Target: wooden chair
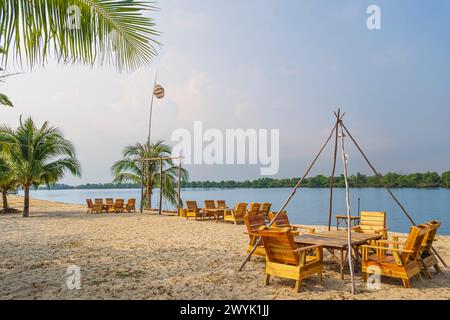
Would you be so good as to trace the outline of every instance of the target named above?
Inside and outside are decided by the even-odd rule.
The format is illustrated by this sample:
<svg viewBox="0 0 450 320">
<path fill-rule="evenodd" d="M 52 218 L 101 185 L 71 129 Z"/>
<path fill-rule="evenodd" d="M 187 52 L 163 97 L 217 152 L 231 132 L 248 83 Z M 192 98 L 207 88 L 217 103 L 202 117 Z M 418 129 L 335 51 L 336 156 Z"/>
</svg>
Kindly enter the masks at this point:
<svg viewBox="0 0 450 320">
<path fill-rule="evenodd" d="M 116 200 L 113 207 L 109 209 L 110 212 L 119 213 L 124 212 L 125 209 L 124 204 L 124 199 L 116 199 Z"/>
<path fill-rule="evenodd" d="M 386 227 L 386 212 L 372 212 L 362 211 L 360 217 L 360 225 L 352 227 L 352 231 L 362 233 L 379 233 L 383 235 L 383 239 L 387 239 L 387 233 L 388 229 Z"/>
<path fill-rule="evenodd" d="M 92 213 L 100 213 L 104 212 L 104 207 L 103 203 L 100 203 L 96 202 L 93 204 Z"/>
<path fill-rule="evenodd" d="M 430 228 L 420 225 L 411 227 L 409 235 L 405 243 L 403 244 L 397 241 L 381 240 L 375 241 L 375 245 L 365 245 L 361 246 L 362 271 L 364 274 L 365 281 L 367 281 L 367 274 L 376 272 L 381 275 L 401 279 L 405 288 L 410 288 L 410 278 L 417 277 L 421 279 L 420 274 L 420 268 L 418 258 L 421 251 L 421 246 L 425 237 Z M 375 249 L 375 253 L 371 252 Z M 401 245 L 403 248 L 399 249 Z"/>
<path fill-rule="evenodd" d="M 262 204 L 258 203 L 252 202 L 251 204 L 250 202 L 250 207 L 247 212 L 247 214 L 251 215 L 255 215 L 259 214 L 260 209 L 261 205 Z"/>
<path fill-rule="evenodd" d="M 432 246 L 436 236 L 437 231 L 441 224 L 439 221 L 432 221 L 419 225 L 425 227 L 429 227 L 428 232 L 424 238 L 421 247 L 421 251 L 418 257 L 419 264 L 421 271 L 423 275 L 430 279 L 432 278 L 430 270 L 433 266 L 436 272 L 442 272 L 438 264 L 438 260 L 432 250 Z M 403 238 L 400 236 L 393 236 L 393 241 L 399 241 L 399 238 Z"/>
<path fill-rule="evenodd" d="M 240 222 L 244 222 L 244 218 L 247 212 L 246 211 L 247 207 L 247 203 L 238 203 L 234 209 L 228 210 L 224 210 L 224 220 L 225 222 L 229 221 L 234 223 L 235 224 L 239 223 Z"/>
<path fill-rule="evenodd" d="M 95 198 L 94 203 L 95 207 L 96 205 L 96 211 L 101 205 L 101 209 L 102 208 L 100 212 L 104 212 L 103 211 L 107 212 L 107 208 L 106 208 L 102 198 Z"/>
<path fill-rule="evenodd" d="M 189 218 L 195 218 L 197 221 L 198 219 L 203 220 L 204 218 L 203 212 L 202 210 L 198 208 L 197 203 L 196 201 L 186 201 L 187 210 L 186 211 L 186 217 L 187 221 Z"/>
<path fill-rule="evenodd" d="M 93 199 L 86 199 L 87 207 L 87 211 L 86 213 L 88 214 L 93 212 L 93 208 L 94 206 L 92 200 Z"/>
<path fill-rule="evenodd" d="M 316 228 L 297 225 L 291 225 L 288 218 L 287 213 L 286 211 L 282 211 L 277 217 L 275 221 L 272 225 L 274 227 L 280 228 L 284 228 L 286 227 L 290 228 L 293 233 L 299 233 L 299 229 L 305 230 L 309 233 L 314 233 Z M 274 218 L 276 214 L 275 212 L 270 212 L 269 215 L 269 219 L 271 222 Z"/>
<path fill-rule="evenodd" d="M 263 226 L 258 233 L 262 239 L 266 254 L 265 281 L 265 285 L 269 285 L 270 276 L 285 278 L 296 280 L 295 288 L 298 293 L 300 291 L 302 280 L 312 275 L 317 275 L 322 282 L 323 260 L 323 247 L 319 245 L 315 245 L 298 248 L 294 242 L 290 228 L 276 229 L 269 229 Z M 313 252 L 313 255 L 307 255 L 307 252 Z"/>
<path fill-rule="evenodd" d="M 206 200 L 204 201 L 205 205 L 205 208 L 202 209 L 205 217 L 208 217 L 209 220 L 212 216 L 214 218 L 216 213 L 215 211 L 216 207 L 215 202 L 214 200 Z"/>
<path fill-rule="evenodd" d="M 263 215 L 246 215 L 244 219 L 247 229 L 247 233 L 249 237 L 249 243 L 247 249 L 247 254 L 252 250 L 259 238 L 259 229 L 266 226 L 266 224 Z M 261 240 L 253 254 L 259 256 L 266 257 L 265 250 L 264 246 Z"/>
<path fill-rule="evenodd" d="M 217 200 L 216 203 L 216 207 L 219 208 L 225 209 L 227 208 L 225 200 Z"/>
<path fill-rule="evenodd" d="M 131 198 L 129 199 L 128 199 L 126 204 L 125 209 L 127 212 L 136 212 L 136 208 L 135 203 L 136 205 L 136 200 L 135 198 Z"/>
<path fill-rule="evenodd" d="M 266 219 L 268 219 L 269 214 L 271 207 L 271 203 L 262 203 L 260 209 L 259 214 L 263 216 Z"/>
</svg>

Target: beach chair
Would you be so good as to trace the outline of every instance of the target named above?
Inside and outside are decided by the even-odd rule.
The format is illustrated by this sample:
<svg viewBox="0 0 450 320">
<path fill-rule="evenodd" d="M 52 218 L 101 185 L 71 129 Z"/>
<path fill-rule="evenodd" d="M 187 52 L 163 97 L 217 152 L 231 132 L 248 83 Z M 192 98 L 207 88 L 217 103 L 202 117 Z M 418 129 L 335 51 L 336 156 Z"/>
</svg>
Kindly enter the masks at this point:
<svg viewBox="0 0 450 320">
<path fill-rule="evenodd" d="M 135 203 L 136 205 L 136 199 L 132 198 L 131 198 L 129 199 L 128 199 L 125 207 L 125 211 L 130 212 L 136 212 L 136 208 Z"/>
<path fill-rule="evenodd" d="M 266 219 L 268 219 L 269 214 L 271 207 L 271 203 L 262 203 L 260 209 L 259 214 L 260 214 Z"/>
<path fill-rule="evenodd" d="M 198 219 L 203 220 L 204 218 L 203 212 L 202 210 L 198 208 L 197 203 L 196 201 L 186 201 L 187 210 L 186 211 L 186 217 L 187 221 L 189 218 L 195 218 L 197 221 Z"/>
<path fill-rule="evenodd" d="M 386 227 L 386 212 L 372 212 L 362 211 L 360 217 L 360 225 L 352 227 L 352 231 L 360 233 L 379 233 L 383 235 L 383 239 L 387 239 L 387 233 L 388 229 Z"/>
<path fill-rule="evenodd" d="M 247 203 L 238 203 L 234 209 L 228 209 L 224 210 L 224 221 L 227 222 L 232 222 L 235 224 L 237 224 L 241 222 L 244 222 L 244 218 L 247 212 Z"/>
<path fill-rule="evenodd" d="M 410 279 L 414 277 L 421 279 L 420 272 L 421 272 L 418 259 L 421 252 L 421 245 L 430 228 L 420 225 L 411 227 L 407 240 L 403 243 L 397 241 L 381 240 L 374 241 L 374 244 L 366 245 L 361 246 L 361 263 L 364 280 L 367 281 L 368 273 L 375 273 L 384 276 L 401 279 L 405 288 L 410 288 Z"/>
<path fill-rule="evenodd" d="M 261 204 L 259 203 L 252 202 L 251 204 L 250 202 L 250 206 L 247 212 L 247 214 L 251 215 L 255 215 L 259 214 Z"/>
<path fill-rule="evenodd" d="M 96 200 L 98 200 L 99 199 L 95 199 L 95 201 L 93 205 L 92 212 L 93 213 L 100 213 L 104 212 L 104 205 L 102 199 L 101 200 L 100 198 L 101 202 Z"/>
<path fill-rule="evenodd" d="M 323 259 L 323 247 L 319 245 L 308 246 L 297 248 L 292 235 L 290 228 L 276 229 L 270 229 L 266 227 L 261 227 L 258 235 L 262 238 L 263 244 L 265 248 L 266 257 L 265 278 L 264 284 L 268 286 L 271 276 L 296 280 L 295 288 L 298 293 L 300 291 L 302 280 L 313 275 L 317 275 L 322 283 Z"/>
<path fill-rule="evenodd" d="M 423 240 L 418 258 L 419 264 L 422 274 L 426 277 L 430 279 L 432 278 L 430 270 L 433 266 L 436 272 L 442 272 L 438 264 L 437 258 L 433 252 L 432 249 L 433 242 L 435 241 L 436 234 L 441 224 L 439 221 L 432 221 L 419 225 L 421 226 L 430 228 Z M 393 236 L 393 241 L 399 241 L 399 238 L 405 238 L 400 236 Z"/>
<path fill-rule="evenodd" d="M 298 234 L 300 229 L 307 231 L 309 233 L 314 233 L 316 228 L 298 225 L 294 225 L 290 224 L 286 211 L 282 211 L 277 217 L 272 225 L 274 227 L 281 228 L 283 228 L 287 227 L 291 229 L 291 231 Z M 274 218 L 276 214 L 275 212 L 270 212 L 269 215 L 269 219 L 271 222 Z"/>
<path fill-rule="evenodd" d="M 209 220 L 212 216 L 214 218 L 216 213 L 215 211 L 216 207 L 215 202 L 214 200 L 204 200 L 205 208 L 201 209 L 203 210 L 204 217 L 208 217 Z"/>
<path fill-rule="evenodd" d="M 116 199 L 116 200 L 113 207 L 109 209 L 109 212 L 118 213 L 124 212 L 125 209 L 124 204 L 124 199 Z"/>
<path fill-rule="evenodd" d="M 266 226 L 266 224 L 263 215 L 246 215 L 244 218 L 247 230 L 247 233 L 249 237 L 249 243 L 247 249 L 247 255 L 251 251 L 259 238 L 259 229 Z M 265 257 L 265 249 L 263 244 L 261 240 L 253 254 L 259 256 Z"/>
<path fill-rule="evenodd" d="M 216 203 L 216 207 L 219 208 L 225 209 L 227 208 L 225 200 L 217 200 Z"/>
<path fill-rule="evenodd" d="M 87 207 L 87 211 L 86 213 L 88 214 L 93 212 L 93 208 L 94 206 L 92 200 L 93 199 L 86 199 Z"/>
<path fill-rule="evenodd" d="M 112 198 L 106 198 L 105 201 L 105 211 L 110 212 L 110 209 L 114 207 L 114 199 Z"/>
<path fill-rule="evenodd" d="M 102 198 L 95 198 L 94 203 L 95 207 L 96 205 L 96 211 L 101 205 L 101 209 L 102 208 L 100 212 L 104 212 L 103 211 L 107 212 L 107 208 L 106 208 Z"/>
</svg>

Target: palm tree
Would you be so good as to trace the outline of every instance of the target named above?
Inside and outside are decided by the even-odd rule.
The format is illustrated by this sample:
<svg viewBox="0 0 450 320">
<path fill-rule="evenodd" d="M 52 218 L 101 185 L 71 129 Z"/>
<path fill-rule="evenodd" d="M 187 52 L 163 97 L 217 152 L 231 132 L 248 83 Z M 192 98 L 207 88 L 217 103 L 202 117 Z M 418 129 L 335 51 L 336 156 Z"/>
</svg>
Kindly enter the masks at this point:
<svg viewBox="0 0 450 320">
<path fill-rule="evenodd" d="M 7 192 L 13 189 L 17 186 L 17 181 L 14 176 L 12 169 L 11 164 L 5 153 L 0 153 L 0 189 L 2 196 L 2 209 L 0 212 L 7 213 L 9 208 L 8 209 Z"/>
<path fill-rule="evenodd" d="M 134 70 L 141 66 L 149 64 L 157 54 L 156 47 L 160 45 L 156 39 L 160 33 L 154 29 L 155 24 L 153 19 L 143 14 L 157 9 L 152 2 L 121 0 L 73 0 L 69 1 L 57 0 L 0 0 L 0 63 L 3 67 L 7 67 L 11 54 L 20 66 L 25 59 L 29 66 L 44 65 L 50 57 L 55 57 L 58 62 L 69 64 L 77 63 L 91 65 L 96 62 L 100 65 L 111 64 L 120 71 L 127 70 Z M 6 95 L 0 93 L 0 105 L 12 106 L 11 102 Z"/>
<path fill-rule="evenodd" d="M 160 166 L 159 161 L 148 161 L 145 166 L 143 174 L 142 169 L 142 159 L 147 158 L 161 158 L 170 157 L 171 153 L 171 147 L 163 143 L 163 141 L 159 141 L 154 144 L 148 143 L 143 144 L 139 143 L 134 145 L 126 146 L 122 152 L 124 159 L 115 162 L 111 169 L 114 176 L 114 182 L 117 183 L 129 182 L 137 184 L 141 184 L 142 175 L 144 175 L 144 183 L 146 190 L 144 201 L 147 207 L 151 207 L 152 192 L 154 188 L 159 187 L 160 175 Z M 177 185 L 178 169 L 171 159 L 165 159 L 162 161 L 163 169 L 162 174 L 163 192 L 163 196 L 170 204 L 176 204 L 178 195 L 177 190 Z M 182 168 L 180 177 L 181 181 L 187 181 L 188 177 L 187 171 Z"/>
<path fill-rule="evenodd" d="M 39 129 L 35 124 L 31 118 L 27 118 L 15 131 L 4 125 L 0 130 L 0 143 L 10 159 L 11 168 L 14 176 L 18 184 L 24 189 L 24 202 L 23 217 L 29 217 L 29 195 L 30 187 L 37 187 L 43 184 L 49 186 L 63 177 L 67 170 L 73 175 L 80 176 L 80 165 L 78 161 L 75 157 L 75 152 L 72 143 L 65 139 L 61 132 L 57 128 L 49 126 L 47 121 Z"/>
</svg>

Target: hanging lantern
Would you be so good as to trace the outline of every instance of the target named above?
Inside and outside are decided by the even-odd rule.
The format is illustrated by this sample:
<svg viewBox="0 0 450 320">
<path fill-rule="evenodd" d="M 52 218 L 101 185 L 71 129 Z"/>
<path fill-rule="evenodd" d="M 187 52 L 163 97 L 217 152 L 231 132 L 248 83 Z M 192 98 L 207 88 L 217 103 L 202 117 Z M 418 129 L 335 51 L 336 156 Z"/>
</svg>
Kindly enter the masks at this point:
<svg viewBox="0 0 450 320">
<path fill-rule="evenodd" d="M 157 84 L 154 87 L 153 93 L 158 99 L 162 99 L 165 95 L 165 91 L 163 87 L 161 85 Z"/>
</svg>

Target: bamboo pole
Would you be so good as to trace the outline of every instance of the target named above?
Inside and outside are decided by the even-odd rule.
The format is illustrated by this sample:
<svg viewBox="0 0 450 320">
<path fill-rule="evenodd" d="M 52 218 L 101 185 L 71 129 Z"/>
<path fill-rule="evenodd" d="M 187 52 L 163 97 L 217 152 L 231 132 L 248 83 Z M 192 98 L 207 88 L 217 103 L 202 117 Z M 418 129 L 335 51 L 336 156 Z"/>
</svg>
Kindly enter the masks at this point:
<svg viewBox="0 0 450 320">
<path fill-rule="evenodd" d="M 351 293 L 355 295 L 355 288 L 354 275 L 352 255 L 352 251 L 351 228 L 350 206 L 349 191 L 347 165 L 348 161 L 347 156 L 345 153 L 344 140 L 344 131 L 342 127 L 342 121 L 339 121 L 341 132 L 341 149 L 343 166 L 345 186 L 346 198 L 346 207 L 348 223 L 347 222 L 348 254 L 348 260 L 350 272 L 351 280 Z"/>
<path fill-rule="evenodd" d="M 366 155 L 345 126 L 346 125 L 342 124 L 343 127 L 350 138 L 364 158 L 376 176 L 382 178 L 382 176 L 374 167 L 368 159 Z M 388 186 L 386 186 L 383 182 L 383 187 L 386 189 L 389 194 L 401 209 L 409 220 L 415 227 L 415 223 L 408 213 L 404 207 L 392 192 Z M 435 253 L 441 262 L 446 268 L 448 266 L 447 265 L 440 255 L 438 253 L 435 248 L 432 247 L 433 252 Z"/>
<path fill-rule="evenodd" d="M 163 164 L 162 159 L 161 157 L 159 161 L 160 169 L 160 188 L 159 205 L 159 215 L 161 215 L 162 211 L 162 205 L 163 187 Z"/>
<path fill-rule="evenodd" d="M 302 183 L 306 176 L 307 176 L 314 165 L 330 140 L 333 134 L 336 129 L 336 125 L 334 125 L 332 130 L 329 136 L 324 144 L 321 148 L 319 152 L 311 163 L 306 171 L 302 177 L 297 183 L 294 187 L 287 199 L 285 201 L 281 208 L 270 222 L 267 227 L 271 227 L 278 216 L 286 207 Z M 242 271 L 247 262 L 249 261 L 251 256 L 258 246 L 261 240 L 261 238 L 259 238 L 256 242 L 251 250 L 246 257 L 244 261 L 241 265 L 238 271 Z"/>
<path fill-rule="evenodd" d="M 333 194 L 334 180 L 334 176 L 336 168 L 337 151 L 338 141 L 338 124 L 340 120 L 340 109 L 338 109 L 336 125 L 334 126 L 336 127 L 335 134 L 335 140 L 334 153 L 333 162 L 332 173 L 330 179 L 330 191 L 329 210 L 328 231 L 332 230 L 331 229 L 332 212 L 333 204 Z"/>
</svg>

